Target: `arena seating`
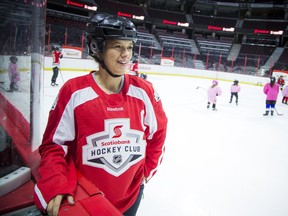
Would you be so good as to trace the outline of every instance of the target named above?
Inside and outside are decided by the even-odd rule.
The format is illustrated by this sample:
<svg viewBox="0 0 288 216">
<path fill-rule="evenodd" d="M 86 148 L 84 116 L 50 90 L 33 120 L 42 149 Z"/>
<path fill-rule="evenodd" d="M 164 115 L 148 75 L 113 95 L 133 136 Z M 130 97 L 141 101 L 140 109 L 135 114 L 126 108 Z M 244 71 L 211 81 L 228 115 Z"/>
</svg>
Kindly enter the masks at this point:
<svg viewBox="0 0 288 216">
<path fill-rule="evenodd" d="M 206 68 L 217 70 L 221 68 L 226 71 L 230 71 L 230 67 L 235 67 L 235 71 L 239 70 L 244 67 L 251 67 L 251 70 L 257 71 L 258 66 L 268 65 L 268 60 L 276 48 L 283 45 L 284 41 L 278 38 L 282 36 L 253 33 L 252 29 L 275 31 L 283 29 L 287 31 L 288 21 L 283 19 L 266 20 L 256 19 L 258 12 L 249 14 L 243 13 L 236 8 L 233 14 L 233 6 L 236 4 L 241 7 L 244 5 L 239 1 L 235 2 L 227 1 L 231 10 L 220 7 L 214 11 L 213 1 L 209 1 L 209 5 L 198 10 L 194 8 L 187 12 L 179 10 L 172 11 L 164 8 L 161 9 L 152 7 L 157 3 L 151 2 L 145 5 L 137 5 L 133 0 L 125 2 L 109 0 L 97 0 L 99 11 L 111 13 L 117 15 L 119 11 L 129 14 L 133 14 L 146 17 L 144 22 L 133 19 L 138 31 L 138 39 L 135 49 L 136 56 L 140 55 L 140 62 L 160 64 L 161 56 L 166 57 L 174 57 L 176 64 L 181 66 L 181 62 L 186 62 L 188 66 L 195 67 L 194 61 L 202 61 Z M 66 43 L 76 46 L 81 46 L 81 37 L 85 28 L 85 23 L 83 20 L 79 21 L 66 19 L 49 14 L 47 17 L 47 24 L 46 31 L 51 30 L 50 38 L 52 43 L 59 42 L 63 43 L 64 34 L 67 34 Z M 181 29 L 176 26 L 160 24 L 158 25 L 152 24 L 156 21 L 160 23 L 165 19 L 176 22 L 189 22 L 191 27 L 187 29 Z M 209 30 L 210 26 L 222 28 L 233 28 L 252 32 L 248 34 Z M 284 68 L 288 67 L 283 56 L 287 55 L 286 48 L 279 59 L 275 64 L 275 67 Z M 232 47 L 240 46 L 235 54 L 231 54 Z M 225 0 L 220 4 L 225 4 Z"/>
<path fill-rule="evenodd" d="M 275 63 L 274 68 L 275 69 L 284 70 L 288 70 L 287 60 L 288 52 L 288 48 L 285 48 L 282 53 L 277 62 Z"/>
</svg>

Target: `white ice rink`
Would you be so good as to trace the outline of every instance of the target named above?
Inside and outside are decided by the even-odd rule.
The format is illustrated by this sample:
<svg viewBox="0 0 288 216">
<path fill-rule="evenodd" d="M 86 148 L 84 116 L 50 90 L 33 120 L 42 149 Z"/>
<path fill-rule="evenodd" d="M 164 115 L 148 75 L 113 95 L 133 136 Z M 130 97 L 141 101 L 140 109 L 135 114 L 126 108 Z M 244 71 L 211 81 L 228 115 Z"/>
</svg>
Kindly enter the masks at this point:
<svg viewBox="0 0 288 216">
<path fill-rule="evenodd" d="M 206 88 L 211 84 L 211 80 L 169 76 L 148 75 L 148 80 L 152 82 L 161 96 L 163 105 L 169 120 L 166 144 L 166 153 L 159 171 L 146 185 L 143 198 L 137 216 L 288 216 L 288 105 L 281 104 L 282 94 L 280 94 L 276 107 L 279 113 L 285 113 L 281 116 L 264 117 L 265 105 L 265 96 L 262 91 L 263 87 L 246 85 L 240 83 L 242 89 L 239 95 L 239 105 L 229 104 L 231 82 L 218 81 L 223 92 L 222 96 L 218 97 L 217 107 L 218 111 L 214 111 L 206 109 L 206 91 L 201 88 Z M 56 87 L 50 86 L 51 72 L 47 70 L 44 75 L 45 84 L 44 88 L 43 125 L 45 127 L 49 110 L 55 98 L 58 91 L 63 83 L 60 74 L 57 81 L 60 85 Z M 62 71 L 64 81 L 72 77 L 86 74 Z"/>
</svg>

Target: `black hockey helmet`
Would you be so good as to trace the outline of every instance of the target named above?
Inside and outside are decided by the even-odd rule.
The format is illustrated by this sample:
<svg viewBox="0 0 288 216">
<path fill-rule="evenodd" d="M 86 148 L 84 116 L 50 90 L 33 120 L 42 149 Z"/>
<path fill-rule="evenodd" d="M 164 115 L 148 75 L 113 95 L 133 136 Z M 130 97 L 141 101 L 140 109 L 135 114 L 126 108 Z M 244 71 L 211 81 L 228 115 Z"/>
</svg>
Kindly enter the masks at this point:
<svg viewBox="0 0 288 216">
<path fill-rule="evenodd" d="M 136 43 L 137 39 L 137 32 L 134 24 L 129 20 L 123 17 L 120 17 L 106 13 L 96 13 L 91 17 L 89 21 L 86 25 L 85 37 L 89 55 L 94 56 L 96 54 L 102 53 L 105 46 L 105 41 L 113 39 L 124 40 L 130 40 Z"/>
<path fill-rule="evenodd" d="M 17 63 L 18 59 L 16 56 L 11 56 L 10 58 L 10 62 L 15 63 Z"/>
<path fill-rule="evenodd" d="M 218 81 L 217 80 L 213 80 L 212 83 L 212 85 L 218 85 Z"/>
<path fill-rule="evenodd" d="M 239 81 L 238 80 L 234 80 L 234 85 L 238 85 Z"/>
<path fill-rule="evenodd" d="M 276 82 L 276 78 L 273 76 L 271 76 L 270 79 L 270 83 L 273 84 Z"/>
</svg>

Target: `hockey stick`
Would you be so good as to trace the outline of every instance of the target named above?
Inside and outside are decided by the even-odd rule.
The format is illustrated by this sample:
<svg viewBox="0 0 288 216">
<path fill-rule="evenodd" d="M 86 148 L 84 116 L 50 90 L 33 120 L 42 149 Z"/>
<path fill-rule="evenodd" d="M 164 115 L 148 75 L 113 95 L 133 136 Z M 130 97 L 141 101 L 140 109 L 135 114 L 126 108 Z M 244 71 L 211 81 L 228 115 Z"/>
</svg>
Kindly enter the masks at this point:
<svg viewBox="0 0 288 216">
<path fill-rule="evenodd" d="M 0 86 L 0 88 L 7 92 L 12 92 L 14 91 L 7 88 L 3 87 L 5 86 Z"/>
<path fill-rule="evenodd" d="M 62 79 L 63 83 L 65 83 L 62 73 L 60 67 L 59 69 L 60 75 Z"/>
<path fill-rule="evenodd" d="M 277 115 L 281 116 L 285 115 L 283 113 L 279 113 L 275 107 L 274 106 L 275 112 L 276 110 Z"/>
<path fill-rule="evenodd" d="M 200 89 L 199 88 L 204 90 L 207 91 L 207 89 L 200 86 L 199 86 L 197 87 L 196 88 L 196 89 Z"/>
</svg>

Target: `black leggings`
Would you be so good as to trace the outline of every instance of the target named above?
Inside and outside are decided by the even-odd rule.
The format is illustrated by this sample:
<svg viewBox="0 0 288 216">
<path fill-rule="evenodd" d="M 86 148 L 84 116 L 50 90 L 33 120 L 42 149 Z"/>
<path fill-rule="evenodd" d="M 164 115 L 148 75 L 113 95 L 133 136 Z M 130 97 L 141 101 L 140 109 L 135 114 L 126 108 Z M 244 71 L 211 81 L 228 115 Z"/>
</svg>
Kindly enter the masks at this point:
<svg viewBox="0 0 288 216">
<path fill-rule="evenodd" d="M 55 83 L 58 76 L 59 71 L 58 67 L 54 67 L 53 70 L 53 75 L 51 81 L 53 83 Z"/>
</svg>

